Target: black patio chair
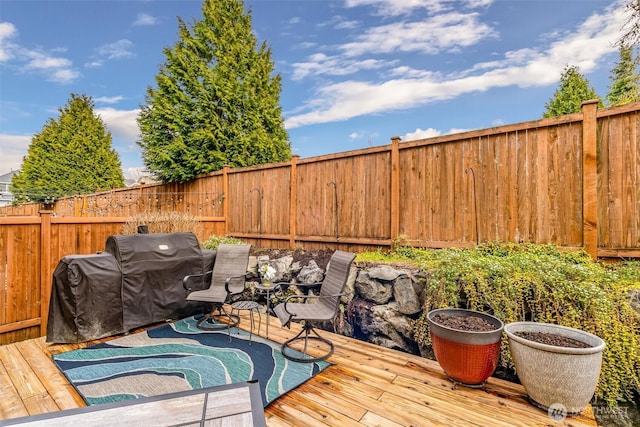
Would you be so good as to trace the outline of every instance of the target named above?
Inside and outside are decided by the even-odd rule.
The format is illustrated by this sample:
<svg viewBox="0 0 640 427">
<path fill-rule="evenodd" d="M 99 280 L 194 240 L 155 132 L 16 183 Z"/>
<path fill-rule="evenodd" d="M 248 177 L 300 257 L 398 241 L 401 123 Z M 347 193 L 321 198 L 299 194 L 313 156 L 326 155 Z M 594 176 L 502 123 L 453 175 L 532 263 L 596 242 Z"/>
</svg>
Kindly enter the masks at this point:
<svg viewBox="0 0 640 427">
<path fill-rule="evenodd" d="M 288 359 L 299 362 L 313 362 L 326 359 L 334 353 L 334 346 L 332 342 L 318 333 L 313 323 L 331 320 L 338 314 L 340 300 L 347 282 L 351 265 L 356 254 L 340 251 L 336 251 L 331 257 L 326 274 L 321 284 L 319 295 L 293 296 L 288 297 L 284 303 L 279 304 L 274 308 L 274 312 L 284 327 L 290 327 L 292 322 L 304 321 L 303 329 L 294 337 L 286 341 L 282 346 L 282 354 Z M 321 341 L 329 346 L 329 350 L 320 356 L 312 357 L 307 352 L 309 340 Z M 291 345 L 298 342 L 304 342 L 302 356 Z M 294 303 L 289 301 L 293 298 L 304 299 L 306 303 Z M 316 300 L 306 304 L 311 298 Z"/>
</svg>

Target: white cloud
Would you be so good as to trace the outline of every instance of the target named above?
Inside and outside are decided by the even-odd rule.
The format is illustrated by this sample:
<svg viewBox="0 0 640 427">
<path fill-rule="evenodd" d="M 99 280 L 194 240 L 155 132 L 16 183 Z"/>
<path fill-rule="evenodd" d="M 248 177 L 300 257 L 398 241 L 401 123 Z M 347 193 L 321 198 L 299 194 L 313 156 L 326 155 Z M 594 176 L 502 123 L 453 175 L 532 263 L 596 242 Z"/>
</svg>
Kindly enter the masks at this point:
<svg viewBox="0 0 640 427">
<path fill-rule="evenodd" d="M 131 167 L 123 169 L 123 173 L 125 179 L 131 179 L 135 181 L 137 181 L 139 178 L 148 176 L 149 174 L 145 167 Z"/>
<path fill-rule="evenodd" d="M 434 137 L 439 136 L 443 133 L 442 132 L 433 128 L 424 129 L 417 128 L 414 132 L 410 132 L 401 137 L 402 142 Z"/>
<path fill-rule="evenodd" d="M 68 83 L 75 80 L 80 77 L 80 73 L 73 69 L 72 61 L 66 58 L 48 53 L 46 51 L 27 48 L 15 43 L 7 41 L 17 35 L 17 30 L 13 24 L 3 21 L 0 25 L 0 62 L 11 63 L 11 68 L 32 72 L 43 76 L 46 80 L 61 83 Z M 66 51 L 66 49 L 58 48 L 49 51 L 57 53 Z"/>
<path fill-rule="evenodd" d="M 392 66 L 398 60 L 367 58 L 356 60 L 352 58 L 377 54 L 417 53 L 434 55 L 443 51 L 455 51 L 475 44 L 484 39 L 496 37 L 496 31 L 489 26 L 479 22 L 479 14 L 447 13 L 419 21 L 394 23 L 369 29 L 354 40 L 336 47 L 342 54 L 338 55 L 330 55 L 319 52 L 308 57 L 308 61 L 293 64 L 292 80 L 300 80 L 312 75 L 331 75 L 336 76 L 353 74 L 362 70 L 369 70 Z M 344 22 L 339 16 L 332 19 L 340 23 Z"/>
<path fill-rule="evenodd" d="M 48 81 L 65 84 L 73 82 L 80 77 L 80 73 L 72 68 L 72 61 L 66 58 L 51 56 L 45 53 L 34 51 L 23 50 L 24 56 L 31 59 L 25 64 L 25 68 L 43 73 Z"/>
<path fill-rule="evenodd" d="M 302 42 L 295 45 L 295 48 L 302 49 L 309 49 L 313 47 L 316 47 L 318 44 L 314 42 Z"/>
<path fill-rule="evenodd" d="M 22 164 L 23 157 L 27 155 L 29 145 L 30 145 L 32 136 L 3 134 L 0 134 L 0 160 L 0 175 L 11 171 L 11 170 L 19 170 Z"/>
<path fill-rule="evenodd" d="M 133 52 L 130 51 L 134 45 L 130 40 L 126 39 L 122 39 L 113 43 L 109 43 L 102 46 L 96 49 L 98 56 L 105 57 L 109 60 L 114 59 L 118 59 L 127 58 L 135 56 Z"/>
<path fill-rule="evenodd" d="M 348 59 L 338 56 L 327 56 L 323 54 L 315 54 L 310 56 L 308 62 L 297 63 L 293 64 L 294 70 L 291 80 L 300 80 L 311 75 L 331 75 L 336 76 L 352 74 L 365 70 L 379 69 L 385 67 L 391 66 L 397 61 L 389 61 L 372 59 L 358 60 Z"/>
<path fill-rule="evenodd" d="M 442 79 L 442 73 L 425 70 L 419 70 L 406 66 L 402 66 L 392 69 L 388 74 L 395 77 L 412 78 L 421 78 Z"/>
<path fill-rule="evenodd" d="M 445 133 L 448 134 L 454 134 L 466 132 L 474 129 L 462 128 L 451 128 L 450 130 Z M 498 125 L 497 120 L 495 126 L 499 126 L 505 123 L 500 122 Z"/>
<path fill-rule="evenodd" d="M 0 63 L 5 62 L 12 58 L 12 52 L 13 46 L 8 40 L 14 37 L 18 33 L 14 25 L 8 22 L 0 22 Z"/>
<path fill-rule="evenodd" d="M 396 23 L 372 28 L 358 37 L 356 41 L 344 44 L 340 48 L 348 57 L 372 53 L 417 52 L 428 54 L 436 54 L 444 50 L 450 50 L 473 45 L 486 38 L 496 37 L 496 32 L 488 25 L 478 21 L 478 14 L 473 13 L 469 14 L 451 13 L 436 16 L 422 21 Z"/>
<path fill-rule="evenodd" d="M 110 104 L 114 104 L 119 102 L 125 99 L 123 96 L 116 96 L 112 97 L 102 97 L 94 98 L 95 102 L 100 103 Z"/>
<path fill-rule="evenodd" d="M 340 15 L 332 15 L 329 19 L 321 22 L 315 23 L 316 27 L 320 28 L 329 27 L 334 29 L 339 27 L 346 23 L 347 27 L 353 28 L 349 26 L 354 25 L 355 21 L 348 21 L 344 16 Z"/>
<path fill-rule="evenodd" d="M 117 110 L 110 107 L 100 108 L 95 109 L 96 115 L 100 116 L 105 123 L 109 131 L 115 136 L 129 142 L 134 142 L 137 140 L 139 133 L 139 128 L 136 119 L 139 113 L 139 109 L 129 110 Z"/>
<path fill-rule="evenodd" d="M 84 64 L 85 67 L 88 68 L 96 68 L 100 67 L 105 63 L 101 60 L 97 59 L 92 61 L 91 61 Z"/>
<path fill-rule="evenodd" d="M 133 26 L 149 26 L 156 25 L 160 22 L 159 21 L 158 19 L 148 14 L 144 13 L 139 13 L 137 16 L 136 20 L 134 21 Z"/>
<path fill-rule="evenodd" d="M 68 68 L 72 65 L 71 61 L 65 58 L 48 56 L 37 52 L 30 52 L 29 54 L 33 59 L 26 64 L 27 67 L 33 69 L 40 69 L 63 68 Z"/>
<path fill-rule="evenodd" d="M 446 134 L 452 134 L 465 132 L 470 129 L 453 128 L 445 132 L 432 128 L 425 129 L 417 128 L 414 132 L 410 132 L 401 137 L 401 140 L 404 142 L 422 139 L 431 138 L 439 136 Z"/>
<path fill-rule="evenodd" d="M 391 72 L 393 79 L 374 81 L 346 81 L 325 83 L 317 89 L 314 97 L 287 118 L 286 126 L 290 129 L 306 125 L 346 120 L 358 116 L 411 108 L 457 97 L 465 94 L 502 87 L 513 86 L 521 87 L 550 85 L 557 82 L 565 65 L 577 65 L 582 73 L 593 71 L 603 57 L 616 51 L 614 44 L 620 34 L 620 29 L 625 19 L 622 9 L 614 5 L 601 14 L 593 14 L 571 33 L 566 34 L 544 46 L 507 52 L 501 60 L 479 64 L 462 71 L 454 71 L 446 74 L 414 69 L 407 67 L 398 67 Z M 340 63 L 344 58 L 314 56 L 318 66 L 325 66 L 328 60 Z M 361 53 L 371 49 L 388 49 L 365 42 L 359 40 Z M 318 70 L 307 64 L 306 69 L 308 75 Z M 452 46 L 449 38 L 441 46 Z M 458 38 L 456 43 L 468 40 Z"/>
<path fill-rule="evenodd" d="M 344 20 L 339 22 L 334 26 L 335 29 L 342 30 L 346 30 L 358 28 L 361 24 L 359 21 L 353 21 L 355 20 L 348 21 Z"/>
<path fill-rule="evenodd" d="M 495 0 L 401 0 L 346 0 L 346 7 L 371 6 L 375 7 L 377 14 L 384 16 L 391 16 L 406 15 L 418 9 L 423 9 L 431 13 L 435 13 L 456 8 L 474 8 L 485 7 L 491 4 Z"/>
<path fill-rule="evenodd" d="M 53 82 L 62 83 L 69 83 L 75 80 L 80 77 L 80 73 L 74 70 L 70 69 L 59 69 L 55 70 L 49 75 L 48 80 Z"/>
</svg>

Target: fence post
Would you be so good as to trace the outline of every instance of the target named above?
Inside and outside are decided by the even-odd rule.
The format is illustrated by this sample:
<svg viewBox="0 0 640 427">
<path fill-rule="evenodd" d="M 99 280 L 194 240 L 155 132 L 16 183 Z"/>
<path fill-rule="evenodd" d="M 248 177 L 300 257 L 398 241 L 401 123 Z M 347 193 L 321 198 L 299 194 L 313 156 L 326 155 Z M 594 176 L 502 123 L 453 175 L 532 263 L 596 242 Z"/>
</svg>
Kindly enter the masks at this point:
<svg viewBox="0 0 640 427">
<path fill-rule="evenodd" d="M 597 259 L 598 243 L 598 197 L 597 174 L 597 111 L 598 99 L 584 101 L 581 106 L 583 114 L 582 145 L 582 182 L 583 240 L 583 244 L 586 251 L 595 261 Z"/>
<path fill-rule="evenodd" d="M 399 231 L 400 227 L 399 207 L 400 201 L 400 187 L 399 180 L 400 182 L 399 159 L 399 144 L 402 139 L 398 136 L 391 137 L 391 192 L 390 197 L 391 207 L 390 211 L 391 221 L 390 227 L 392 246 L 394 246 L 394 242 L 400 233 Z"/>
<path fill-rule="evenodd" d="M 223 202 L 224 229 L 224 235 L 227 236 L 229 227 L 229 182 L 228 173 L 230 169 L 230 165 L 223 165 L 223 193 L 224 197 Z"/>
<path fill-rule="evenodd" d="M 40 220 L 40 306 L 40 333 L 42 337 L 46 335 L 50 295 L 51 291 L 49 285 L 52 276 L 51 265 L 51 218 L 54 211 L 48 210 L 39 210 Z"/>
<path fill-rule="evenodd" d="M 289 231 L 290 235 L 289 244 L 290 249 L 295 249 L 295 239 L 297 231 L 296 223 L 297 213 L 297 162 L 300 156 L 298 155 L 293 155 L 291 159 L 290 182 L 290 204 Z"/>
</svg>

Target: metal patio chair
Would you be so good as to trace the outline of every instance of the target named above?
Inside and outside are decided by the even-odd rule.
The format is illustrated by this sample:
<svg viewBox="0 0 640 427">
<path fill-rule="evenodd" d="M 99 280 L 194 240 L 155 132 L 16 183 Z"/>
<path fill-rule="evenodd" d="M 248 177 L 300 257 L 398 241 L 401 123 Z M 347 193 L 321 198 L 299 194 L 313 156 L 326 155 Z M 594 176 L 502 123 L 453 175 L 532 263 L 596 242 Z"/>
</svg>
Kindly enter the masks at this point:
<svg viewBox="0 0 640 427">
<path fill-rule="evenodd" d="M 183 286 L 189 293 L 186 298 L 189 301 L 195 301 L 204 302 L 212 305 L 212 309 L 197 321 L 197 327 L 204 330 L 218 330 L 227 328 L 230 338 L 230 328 L 238 325 L 240 319 L 238 315 L 232 315 L 225 310 L 224 304 L 231 303 L 237 298 L 242 295 L 245 289 L 245 282 L 251 245 L 220 244 L 217 249 L 212 271 L 199 275 L 190 275 L 183 278 Z M 193 290 L 195 284 L 203 285 L 210 280 L 210 284 L 207 289 Z"/>
<path fill-rule="evenodd" d="M 286 341 L 282 346 L 282 354 L 288 359 L 299 362 L 313 362 L 326 359 L 334 353 L 334 346 L 332 342 L 318 333 L 314 327 L 315 322 L 332 320 L 338 312 L 340 300 L 349 276 L 351 264 L 355 258 L 355 254 L 341 251 L 336 251 L 331 257 L 326 274 L 321 285 L 319 295 L 293 296 L 288 297 L 284 303 L 279 304 L 274 308 L 274 312 L 284 327 L 290 327 L 292 321 L 304 321 L 303 329 L 294 337 Z M 329 346 L 329 350 L 320 356 L 312 357 L 306 352 L 310 340 L 321 341 Z M 302 357 L 291 345 L 298 342 L 303 342 Z M 302 299 L 306 302 L 311 299 L 316 299 L 311 303 L 294 303 L 289 301 L 293 298 Z"/>
</svg>

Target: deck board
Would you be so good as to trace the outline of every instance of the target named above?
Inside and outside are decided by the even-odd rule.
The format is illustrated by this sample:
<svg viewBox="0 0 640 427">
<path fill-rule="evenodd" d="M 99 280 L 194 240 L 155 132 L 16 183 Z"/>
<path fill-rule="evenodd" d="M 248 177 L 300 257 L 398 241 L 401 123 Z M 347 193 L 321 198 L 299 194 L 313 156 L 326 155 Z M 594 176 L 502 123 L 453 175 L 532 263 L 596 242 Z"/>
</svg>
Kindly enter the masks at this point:
<svg viewBox="0 0 640 427">
<path fill-rule="evenodd" d="M 474 389 L 453 385 L 435 361 L 397 351 L 391 350 L 338 335 L 325 333 L 335 344 L 335 352 L 329 359 L 332 365 L 307 382 L 277 399 L 264 409 L 268 426 L 398 426 L 537 426 L 597 426 L 590 406 L 578 416 L 568 418 L 561 422 L 552 421 L 545 412 L 528 403 L 523 386 L 491 377 L 484 389 Z M 41 338 L 0 347 L 0 420 L 85 406 L 83 400 L 52 361 L 51 355 L 92 344 L 67 345 L 48 345 Z M 299 331 L 298 325 L 293 325 L 291 330 L 281 328 L 278 321 L 271 317 L 269 338 L 280 343 Z M 241 328 L 248 328 L 248 314 L 242 316 Z M 264 324 L 260 335 L 265 336 Z"/>
<path fill-rule="evenodd" d="M 46 354 L 42 351 L 44 340 L 30 340 L 22 342 L 16 344 L 21 353 L 32 368 L 48 394 L 52 397 L 60 409 L 71 409 L 86 405 L 83 400 L 66 378 L 55 365 L 51 363 L 51 357 Z"/>
</svg>

